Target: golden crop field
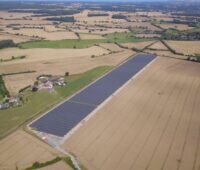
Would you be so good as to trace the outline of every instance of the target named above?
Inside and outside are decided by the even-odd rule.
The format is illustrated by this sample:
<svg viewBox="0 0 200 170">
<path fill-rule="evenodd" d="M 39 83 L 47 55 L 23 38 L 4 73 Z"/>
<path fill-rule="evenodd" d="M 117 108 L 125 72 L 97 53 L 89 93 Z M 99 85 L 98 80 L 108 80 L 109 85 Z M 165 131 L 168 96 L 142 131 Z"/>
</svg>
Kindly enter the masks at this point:
<svg viewBox="0 0 200 170">
<path fill-rule="evenodd" d="M 176 169 L 187 170 L 191 169 L 198 170 L 200 166 L 200 131 L 199 127 L 200 119 L 199 115 L 200 89 L 200 64 L 181 60 L 166 58 L 158 58 L 152 64 L 136 77 L 132 80 L 120 91 L 112 96 L 110 100 L 103 104 L 94 115 L 66 140 L 62 147 L 75 155 L 88 169 L 97 170 L 125 170 L 129 169 L 146 170 L 174 170 Z"/>
<path fill-rule="evenodd" d="M 117 45 L 113 43 L 102 43 L 100 44 L 99 45 L 99 46 L 105 48 L 103 49 L 108 49 L 106 50 L 117 52 L 125 50 L 121 48 Z"/>
<path fill-rule="evenodd" d="M 20 43 L 34 40 L 38 40 L 38 38 L 35 38 L 27 36 L 20 36 L 13 34 L 6 33 L 0 32 L 0 41 L 3 40 L 9 40 L 7 39 L 12 40 L 13 40 L 14 43 Z"/>
<path fill-rule="evenodd" d="M 183 24 L 173 24 L 169 23 L 171 24 L 160 24 L 161 27 L 165 29 L 174 28 L 180 30 L 184 31 L 182 30 L 188 30 L 194 28 L 192 27 L 187 26 L 189 25 Z"/>
<path fill-rule="evenodd" d="M 159 41 L 155 43 L 150 46 L 149 47 L 149 48 L 157 50 L 168 50 L 168 48 L 161 42 Z"/>
<path fill-rule="evenodd" d="M 62 154 L 60 154 L 60 153 L 46 144 L 40 141 L 34 137 L 21 130 L 18 130 L 0 141 L 0 169 L 13 170 L 17 167 L 21 169 L 23 169 L 32 166 L 32 164 L 36 162 L 36 161 L 41 162 L 45 162 L 53 159 Z"/>
<path fill-rule="evenodd" d="M 48 40 L 54 40 L 71 39 L 78 39 L 78 38 L 74 32 L 66 31 L 57 31 L 51 32 L 43 30 L 45 29 L 29 28 L 19 28 L 19 30 L 13 30 L 12 28 L 8 28 L 4 30 L 6 31 L 4 32 L 7 32 L 13 34 L 18 34 L 31 37 L 37 37 L 42 38 Z"/>
<path fill-rule="evenodd" d="M 139 42 L 127 43 L 122 43 L 122 45 L 129 48 L 129 49 L 133 48 L 142 49 L 149 45 L 154 43 L 156 41 L 147 41 L 143 42 Z"/>
<path fill-rule="evenodd" d="M 200 41 L 166 41 L 169 46 L 177 52 L 189 55 L 199 54 L 200 52 Z"/>
</svg>

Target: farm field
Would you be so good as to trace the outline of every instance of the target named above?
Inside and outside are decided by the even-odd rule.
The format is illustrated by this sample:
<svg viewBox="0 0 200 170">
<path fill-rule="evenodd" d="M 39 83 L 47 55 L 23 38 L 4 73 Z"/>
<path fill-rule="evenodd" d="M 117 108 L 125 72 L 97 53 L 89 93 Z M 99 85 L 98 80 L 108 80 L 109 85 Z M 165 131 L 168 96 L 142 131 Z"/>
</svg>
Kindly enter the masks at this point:
<svg viewBox="0 0 200 170">
<path fill-rule="evenodd" d="M 158 38 L 161 36 L 158 34 L 136 34 L 135 37 L 142 38 L 156 38 L 154 37 Z"/>
<path fill-rule="evenodd" d="M 17 19 L 21 19 L 25 17 L 29 17 L 33 14 L 31 13 L 24 13 L 12 12 L 4 11 L 0 11 L 0 14 L 1 18 L 6 19 L 14 19 L 12 20 Z"/>
<path fill-rule="evenodd" d="M 38 73 L 31 73 L 27 74 L 20 74 L 7 76 L 3 76 L 3 78 L 5 85 L 6 89 L 8 90 L 11 95 L 16 95 L 18 94 L 20 89 L 22 89 L 27 86 L 34 84 L 35 80 L 36 82 L 36 78 L 38 75 Z"/>
<path fill-rule="evenodd" d="M 182 53 L 186 55 L 189 55 L 200 54 L 200 41 L 166 41 L 169 46 L 177 52 Z"/>
<path fill-rule="evenodd" d="M 29 41 L 38 40 L 38 38 L 34 38 L 26 36 L 19 36 L 12 34 L 11 34 L 0 32 L 0 41 L 3 40 L 5 40 L 12 39 L 14 43 L 20 43 Z"/>
<path fill-rule="evenodd" d="M 122 43 L 123 46 L 129 48 L 130 49 L 135 48 L 141 50 L 150 45 L 156 42 L 154 41 L 147 41 L 145 42 L 137 42 L 133 43 L 135 42 L 131 43 Z"/>
<path fill-rule="evenodd" d="M 11 132 L 21 125 L 39 114 L 43 113 L 54 106 L 55 105 L 82 88 L 96 79 L 104 74 L 112 68 L 111 66 L 101 66 L 103 67 L 98 67 L 81 74 L 76 75 L 72 75 L 66 78 L 67 83 L 68 82 L 66 86 L 62 88 L 57 87 L 54 91 L 53 93 L 49 93 L 47 90 L 43 90 L 36 92 L 38 93 L 33 93 L 29 91 L 27 91 L 27 95 L 26 97 L 28 102 L 20 107 L 12 108 L 5 110 L 0 110 L 0 137 L 2 137 L 7 134 Z"/>
<path fill-rule="evenodd" d="M 154 50 L 158 50 L 163 51 L 161 50 L 166 51 L 168 51 L 168 48 L 160 41 L 157 42 L 148 47 L 149 48 Z"/>
<path fill-rule="evenodd" d="M 114 96 L 97 111 L 95 115 L 82 125 L 83 126 L 79 129 L 66 140 L 62 147 L 75 155 L 84 164 L 86 168 L 94 170 L 100 169 L 105 170 L 116 169 L 114 170 L 130 169 L 151 170 L 169 169 L 174 170 L 176 169 L 187 170 L 191 169 L 198 170 L 200 165 L 199 130 L 199 122 L 200 82 L 200 78 L 199 74 L 200 70 L 199 63 L 190 62 L 181 60 L 166 58 L 160 58 L 158 57 L 151 65 Z"/>
<path fill-rule="evenodd" d="M 103 48 L 96 46 L 91 47 L 82 49 L 44 49 L 44 48 L 28 49 L 10 48 L 2 49 L 0 52 L 1 59 L 6 58 L 13 56 L 25 56 L 27 57 L 21 60 L 15 60 L 8 62 L 4 62 L 0 64 L 2 65 L 6 65 L 10 63 L 25 63 L 37 61 L 46 61 L 46 62 L 54 59 L 73 58 L 87 56 L 95 55 L 98 56 L 104 54 L 104 53 L 108 55 L 109 51 Z"/>
<path fill-rule="evenodd" d="M 84 33 L 86 34 L 82 33 L 82 35 L 80 32 L 79 36 L 80 34 L 80 39 L 84 40 L 91 39 L 106 39 L 102 36 L 97 34 L 88 34 Z"/>
<path fill-rule="evenodd" d="M 156 54 L 156 55 L 170 58 L 182 59 L 186 59 L 189 57 L 186 56 L 174 54 L 172 52 L 168 50 L 157 50 L 145 49 L 144 52 L 152 54 Z"/>
<path fill-rule="evenodd" d="M 160 24 L 161 27 L 165 29 L 173 28 L 179 30 L 184 31 L 185 30 L 189 30 L 193 28 L 194 27 L 189 27 L 188 25 L 182 24 Z"/>
<path fill-rule="evenodd" d="M 106 41 L 103 39 L 97 39 L 99 40 L 94 39 L 90 39 L 88 40 L 59 40 L 49 41 L 45 40 L 32 42 L 23 43 L 19 44 L 19 47 L 22 48 L 57 48 L 55 49 L 60 48 L 87 48 L 92 46 L 97 43 L 102 43 Z"/>
<path fill-rule="evenodd" d="M 102 43 L 97 45 L 99 45 L 99 46 L 110 51 L 117 52 L 124 51 L 124 49 L 119 47 L 119 46 L 113 43 Z"/>
<path fill-rule="evenodd" d="M 22 18 L 16 19 L 6 19 L 8 20 L 0 19 L 0 21 L 1 25 L 5 25 L 3 26 L 10 25 L 34 25 L 36 26 L 41 25 L 39 26 L 44 25 L 52 24 L 52 22 L 51 21 L 43 20 L 43 19 L 39 17 L 34 17 L 36 18 L 26 19 L 20 19 Z"/>
<path fill-rule="evenodd" d="M 17 130 L 17 131 L 8 136 L 0 141 L 0 169 L 6 169 L 13 170 L 17 168 L 22 169 L 32 166 L 32 164 L 36 162 L 36 161 L 41 162 L 45 162 L 53 159 L 61 155 L 58 151 L 52 148 L 46 144 L 40 141 L 36 138 L 25 132 L 21 130 Z"/>
<path fill-rule="evenodd" d="M 14 30 L 11 28 L 6 28 L 6 30 L 5 31 L 11 34 L 18 34 L 31 37 L 37 37 L 42 38 L 46 40 L 55 40 L 72 39 L 78 39 L 78 38 L 74 32 L 64 31 L 60 31 L 48 32 L 43 29 L 31 28 L 19 28 L 19 30 Z"/>
</svg>

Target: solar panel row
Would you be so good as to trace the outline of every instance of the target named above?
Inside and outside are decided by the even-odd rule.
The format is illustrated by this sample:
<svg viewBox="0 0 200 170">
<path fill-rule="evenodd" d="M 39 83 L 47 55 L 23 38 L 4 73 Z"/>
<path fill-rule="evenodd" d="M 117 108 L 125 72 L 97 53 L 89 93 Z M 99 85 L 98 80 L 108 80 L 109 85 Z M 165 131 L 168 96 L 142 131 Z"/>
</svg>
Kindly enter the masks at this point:
<svg viewBox="0 0 200 170">
<path fill-rule="evenodd" d="M 92 84 L 59 106 L 46 114 L 36 121 L 31 124 L 30 126 L 35 129 L 39 131 L 49 133 L 58 136 L 63 136 L 79 123 L 83 119 L 90 113 L 99 105 L 112 94 L 132 77 L 136 74 L 146 65 L 156 57 L 152 55 L 138 54 L 116 68 L 109 73 Z"/>
</svg>

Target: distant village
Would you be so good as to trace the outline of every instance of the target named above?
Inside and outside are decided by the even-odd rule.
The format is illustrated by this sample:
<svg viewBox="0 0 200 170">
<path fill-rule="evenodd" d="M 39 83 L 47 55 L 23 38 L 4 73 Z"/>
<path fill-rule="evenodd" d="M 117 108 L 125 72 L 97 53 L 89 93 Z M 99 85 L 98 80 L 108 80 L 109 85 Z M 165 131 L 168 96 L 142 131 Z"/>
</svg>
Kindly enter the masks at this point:
<svg viewBox="0 0 200 170">
<path fill-rule="evenodd" d="M 41 75 L 37 77 L 35 83 L 31 85 L 26 87 L 24 90 L 29 89 L 33 92 L 36 92 L 43 89 L 47 89 L 49 93 L 53 92 L 54 91 L 54 87 L 57 86 L 64 87 L 66 84 L 64 77 L 65 76 L 61 76 L 45 75 Z M 23 95 L 22 91 L 17 95 L 13 96 L 9 95 L 4 98 L 3 101 L 0 101 L 0 110 L 7 109 L 14 107 L 18 107 L 23 105 L 26 102 Z M 67 73 L 66 75 L 68 75 Z"/>
</svg>

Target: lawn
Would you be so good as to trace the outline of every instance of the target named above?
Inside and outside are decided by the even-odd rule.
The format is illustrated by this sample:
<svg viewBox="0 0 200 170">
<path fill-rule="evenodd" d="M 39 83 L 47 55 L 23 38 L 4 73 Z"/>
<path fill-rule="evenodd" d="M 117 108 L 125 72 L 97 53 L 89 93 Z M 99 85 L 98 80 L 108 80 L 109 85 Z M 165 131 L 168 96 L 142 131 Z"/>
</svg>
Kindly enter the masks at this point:
<svg viewBox="0 0 200 170">
<path fill-rule="evenodd" d="M 114 33 L 112 34 L 108 34 L 104 35 L 105 39 L 99 39 L 81 40 L 61 40 L 49 41 L 45 40 L 39 41 L 35 41 L 18 44 L 19 47 L 22 48 L 86 48 L 94 45 L 100 43 L 115 43 L 115 42 L 119 43 L 134 42 L 138 42 L 151 40 L 153 39 L 147 38 L 136 38 L 133 33 Z"/>
<path fill-rule="evenodd" d="M 56 87 L 54 92 L 50 93 L 46 90 L 42 90 L 34 93 L 32 92 L 27 92 L 27 96 L 28 102 L 22 106 L 17 108 L 13 108 L 6 110 L 0 110 L 0 137 L 2 137 L 8 133 L 11 132 L 18 127 L 26 122 L 30 121 L 35 116 L 45 112 L 46 111 L 56 104 L 60 102 L 64 99 L 68 97 L 79 90 L 107 72 L 113 67 L 109 66 L 101 66 L 103 67 L 98 67 L 96 68 L 81 74 L 69 76 L 66 78 L 67 84 L 65 87 Z"/>
</svg>

